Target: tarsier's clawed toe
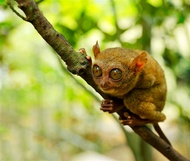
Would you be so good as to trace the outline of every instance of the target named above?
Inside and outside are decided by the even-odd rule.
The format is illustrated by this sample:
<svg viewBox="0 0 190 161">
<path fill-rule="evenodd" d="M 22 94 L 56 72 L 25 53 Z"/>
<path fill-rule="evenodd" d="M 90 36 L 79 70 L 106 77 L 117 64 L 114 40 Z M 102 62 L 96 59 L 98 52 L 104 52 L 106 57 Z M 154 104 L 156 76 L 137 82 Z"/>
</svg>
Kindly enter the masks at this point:
<svg viewBox="0 0 190 161">
<path fill-rule="evenodd" d="M 142 119 L 138 116 L 133 114 L 130 114 L 127 112 L 124 113 L 125 118 L 120 119 L 120 123 L 124 125 L 135 126 L 140 126 L 150 123 L 154 123 L 154 121 L 146 119 Z"/>
<path fill-rule="evenodd" d="M 127 112 L 124 113 L 125 118 L 121 118 L 119 119 L 121 124 L 126 125 L 130 125 L 130 126 L 134 125 L 135 127 L 134 122 L 134 117 L 132 116 Z"/>
</svg>

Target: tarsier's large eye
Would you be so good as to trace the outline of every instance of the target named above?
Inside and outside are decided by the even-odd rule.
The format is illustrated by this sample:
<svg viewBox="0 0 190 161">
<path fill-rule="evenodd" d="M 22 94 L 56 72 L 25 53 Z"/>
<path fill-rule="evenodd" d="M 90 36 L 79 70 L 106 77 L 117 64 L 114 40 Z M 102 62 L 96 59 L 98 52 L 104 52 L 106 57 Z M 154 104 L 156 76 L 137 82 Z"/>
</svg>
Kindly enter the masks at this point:
<svg viewBox="0 0 190 161">
<path fill-rule="evenodd" d="M 110 77 L 114 80 L 119 80 L 122 76 L 122 71 L 119 69 L 115 68 L 113 69 L 112 69 L 110 73 Z"/>
<path fill-rule="evenodd" d="M 100 67 L 96 65 L 94 65 L 93 68 L 93 74 L 95 77 L 99 77 L 102 76 L 102 71 Z"/>
</svg>

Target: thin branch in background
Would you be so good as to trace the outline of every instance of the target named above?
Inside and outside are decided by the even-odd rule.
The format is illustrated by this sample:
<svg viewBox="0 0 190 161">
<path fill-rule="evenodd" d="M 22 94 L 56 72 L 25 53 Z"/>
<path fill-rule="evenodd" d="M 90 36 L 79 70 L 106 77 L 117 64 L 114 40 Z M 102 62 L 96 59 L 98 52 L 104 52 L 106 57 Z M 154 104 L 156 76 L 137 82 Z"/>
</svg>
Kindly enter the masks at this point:
<svg viewBox="0 0 190 161">
<path fill-rule="evenodd" d="M 121 44 L 122 44 L 121 37 L 121 32 L 122 32 L 118 24 L 118 19 L 116 7 L 114 0 L 110 0 L 111 2 L 113 12 L 113 16 L 116 29 L 116 33 L 115 34 L 117 39 L 120 43 Z"/>
<path fill-rule="evenodd" d="M 38 4 L 39 4 L 45 0 L 39 0 L 35 2 L 37 3 Z"/>
</svg>

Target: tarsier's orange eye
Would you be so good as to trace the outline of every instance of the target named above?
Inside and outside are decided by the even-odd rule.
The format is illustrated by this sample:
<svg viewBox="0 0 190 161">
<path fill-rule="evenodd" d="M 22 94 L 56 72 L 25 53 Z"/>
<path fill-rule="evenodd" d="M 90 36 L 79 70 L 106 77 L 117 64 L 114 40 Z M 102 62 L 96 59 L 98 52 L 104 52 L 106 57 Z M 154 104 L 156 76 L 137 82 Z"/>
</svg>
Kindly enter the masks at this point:
<svg viewBox="0 0 190 161">
<path fill-rule="evenodd" d="M 110 73 L 110 77 L 114 80 L 119 80 L 122 76 L 122 71 L 119 69 L 115 68 L 113 69 L 112 69 Z"/>
<path fill-rule="evenodd" d="M 100 67 L 96 65 L 94 65 L 93 68 L 93 74 L 95 77 L 99 77 L 102 76 L 102 71 Z"/>
</svg>

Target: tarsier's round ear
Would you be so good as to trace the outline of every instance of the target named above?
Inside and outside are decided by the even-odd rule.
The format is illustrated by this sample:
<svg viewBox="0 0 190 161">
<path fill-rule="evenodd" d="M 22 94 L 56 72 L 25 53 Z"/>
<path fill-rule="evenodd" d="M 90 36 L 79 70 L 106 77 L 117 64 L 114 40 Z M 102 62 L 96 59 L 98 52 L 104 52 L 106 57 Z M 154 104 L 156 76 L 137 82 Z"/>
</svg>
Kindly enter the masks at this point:
<svg viewBox="0 0 190 161">
<path fill-rule="evenodd" d="M 100 53 L 100 48 L 97 40 L 96 43 L 93 47 L 92 49 L 94 54 L 94 58 L 95 57 Z"/>
<path fill-rule="evenodd" d="M 135 74 L 136 73 L 140 72 L 143 68 L 147 61 L 147 53 L 143 51 L 142 53 L 135 58 L 132 62 L 130 66 L 133 71 L 134 69 Z"/>
</svg>

